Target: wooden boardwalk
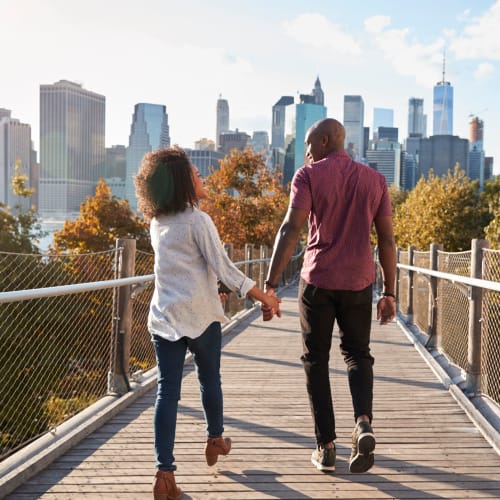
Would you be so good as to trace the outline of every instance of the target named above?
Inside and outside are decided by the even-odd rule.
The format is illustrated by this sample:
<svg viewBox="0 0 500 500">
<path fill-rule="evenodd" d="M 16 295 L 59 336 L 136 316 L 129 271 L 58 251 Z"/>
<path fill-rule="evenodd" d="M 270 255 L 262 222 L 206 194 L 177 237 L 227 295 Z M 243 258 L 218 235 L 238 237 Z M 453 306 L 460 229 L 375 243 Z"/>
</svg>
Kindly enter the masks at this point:
<svg viewBox="0 0 500 500">
<path fill-rule="evenodd" d="M 184 491 L 183 499 L 381 499 L 500 498 L 500 458 L 478 431 L 433 373 L 396 323 L 382 327 L 374 322 L 372 347 L 375 358 L 375 383 L 374 428 L 377 439 L 375 467 L 366 474 L 349 474 L 348 467 L 353 417 L 344 364 L 335 341 L 332 350 L 331 372 L 337 423 L 337 469 L 335 474 L 318 472 L 309 461 L 314 444 L 312 422 L 305 390 L 303 370 L 299 359 L 301 348 L 296 301 L 296 288 L 291 287 L 283 296 L 284 317 L 264 324 L 256 313 L 225 337 L 223 353 L 223 385 L 225 401 L 225 435 L 233 437 L 233 451 L 211 469 L 204 462 L 204 425 L 193 366 L 187 365 L 179 411 L 176 447 L 177 481 Z M 13 493 L 7 499 L 151 499 L 151 484 L 154 473 L 152 420 L 154 393 L 150 392 Z"/>
</svg>

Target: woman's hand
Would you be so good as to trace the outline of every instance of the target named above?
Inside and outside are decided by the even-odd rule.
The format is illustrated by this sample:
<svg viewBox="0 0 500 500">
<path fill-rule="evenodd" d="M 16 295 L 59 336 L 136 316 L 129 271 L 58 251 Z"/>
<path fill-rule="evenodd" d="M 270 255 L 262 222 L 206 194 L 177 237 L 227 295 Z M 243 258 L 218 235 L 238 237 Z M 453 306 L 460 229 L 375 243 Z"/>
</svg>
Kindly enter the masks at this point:
<svg viewBox="0 0 500 500">
<path fill-rule="evenodd" d="M 281 313 L 279 304 L 281 303 L 281 299 L 275 295 L 274 289 L 270 288 L 265 291 L 265 299 L 262 300 L 261 305 L 261 309 L 263 316 L 263 321 L 268 321 L 272 319 L 274 315 L 281 317 Z"/>
</svg>

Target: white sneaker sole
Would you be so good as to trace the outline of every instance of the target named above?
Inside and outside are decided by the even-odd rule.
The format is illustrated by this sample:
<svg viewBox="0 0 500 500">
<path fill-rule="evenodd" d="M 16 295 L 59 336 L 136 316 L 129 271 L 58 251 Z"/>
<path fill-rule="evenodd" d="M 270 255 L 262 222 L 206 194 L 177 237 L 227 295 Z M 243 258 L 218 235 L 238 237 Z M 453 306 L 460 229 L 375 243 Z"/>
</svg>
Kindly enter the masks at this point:
<svg viewBox="0 0 500 500">
<path fill-rule="evenodd" d="M 331 466 L 326 466 L 315 460 L 316 459 L 311 458 L 311 461 L 313 465 L 315 465 L 316 468 L 321 471 L 335 471 L 335 465 Z"/>
</svg>

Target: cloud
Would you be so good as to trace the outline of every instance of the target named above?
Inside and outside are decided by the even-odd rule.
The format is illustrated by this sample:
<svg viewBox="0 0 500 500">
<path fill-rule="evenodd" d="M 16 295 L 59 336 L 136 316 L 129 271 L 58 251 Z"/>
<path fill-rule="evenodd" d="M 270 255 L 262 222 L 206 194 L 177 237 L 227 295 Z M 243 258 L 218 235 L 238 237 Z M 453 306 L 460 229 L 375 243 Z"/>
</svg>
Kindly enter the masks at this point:
<svg viewBox="0 0 500 500">
<path fill-rule="evenodd" d="M 444 39 L 438 39 L 433 43 L 425 45 L 412 40 L 408 40 L 411 33 L 408 28 L 400 29 L 390 28 L 391 20 L 386 16 L 374 16 L 364 20 L 365 31 L 373 37 L 373 44 L 382 52 L 384 57 L 398 74 L 415 78 L 418 84 L 432 86 L 441 73 L 442 55 L 442 50 L 444 46 Z"/>
<path fill-rule="evenodd" d="M 292 38 L 303 44 L 318 48 L 327 48 L 339 54 L 346 55 L 358 55 L 363 52 L 360 45 L 353 36 L 346 32 L 339 26 L 329 21 L 325 16 L 315 13 L 309 13 L 300 15 L 290 21 L 285 21 L 284 24 L 285 33 Z"/>
<path fill-rule="evenodd" d="M 377 16 L 373 16 L 369 18 L 365 19 L 364 24 L 366 30 L 370 33 L 377 34 L 382 32 L 384 28 L 388 27 L 391 23 L 391 20 L 389 16 L 383 16 L 379 15 Z"/>
<path fill-rule="evenodd" d="M 482 79 L 489 77 L 490 75 L 494 73 L 495 68 L 494 67 L 491 63 L 486 62 L 484 63 L 480 63 L 474 72 L 474 77 L 479 80 Z"/>
<path fill-rule="evenodd" d="M 466 26 L 461 34 L 451 41 L 450 48 L 454 53 L 457 59 L 481 59 L 500 60 L 500 38 L 498 35 L 498 27 L 500 24 L 500 0 L 498 0 L 481 16 L 474 19 Z"/>
<path fill-rule="evenodd" d="M 457 20 L 460 22 L 462 22 L 466 21 L 470 19 L 471 10 L 469 9 L 465 9 L 462 13 L 457 16 Z"/>
</svg>

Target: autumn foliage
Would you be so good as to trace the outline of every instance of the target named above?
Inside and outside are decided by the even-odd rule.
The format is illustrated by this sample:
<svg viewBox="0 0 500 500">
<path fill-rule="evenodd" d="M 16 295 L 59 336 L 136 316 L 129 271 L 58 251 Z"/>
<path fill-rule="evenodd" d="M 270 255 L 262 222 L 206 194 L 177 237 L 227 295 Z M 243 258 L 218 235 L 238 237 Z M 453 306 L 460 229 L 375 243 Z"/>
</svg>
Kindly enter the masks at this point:
<svg viewBox="0 0 500 500">
<path fill-rule="evenodd" d="M 203 201 L 200 208 L 211 216 L 220 234 L 222 241 L 232 243 L 237 249 L 250 242 L 256 245 L 272 246 L 277 231 L 287 209 L 289 200 L 288 193 L 282 185 L 280 174 L 267 170 L 261 155 L 255 153 L 248 148 L 243 151 L 233 150 L 220 162 L 220 168 L 211 172 L 206 179 L 206 186 L 209 193 L 209 198 Z"/>
<path fill-rule="evenodd" d="M 112 195 L 110 188 L 104 180 L 100 179 L 93 197 L 88 196 L 80 208 L 80 215 L 75 221 L 66 221 L 62 229 L 54 233 L 54 249 L 56 253 L 68 251 L 75 254 L 103 251 L 115 248 L 115 240 L 119 238 L 133 238 L 137 240 L 137 248 L 146 251 L 151 251 L 149 240 L 148 227 L 144 220 L 133 213 L 127 200 L 122 200 Z"/>
<path fill-rule="evenodd" d="M 413 190 L 408 193 L 404 201 L 400 200 L 393 202 L 394 214 L 394 230 L 397 246 L 404 248 L 413 245 L 420 250 L 428 250 L 430 243 L 440 243 L 446 251 L 452 252 L 469 250 L 473 238 L 484 238 L 484 228 L 491 218 L 487 205 L 483 202 L 479 192 L 479 183 L 468 178 L 463 170 L 456 168 L 453 173 L 449 172 L 441 177 L 436 176 L 431 172 L 428 178 L 422 178 Z"/>
</svg>

